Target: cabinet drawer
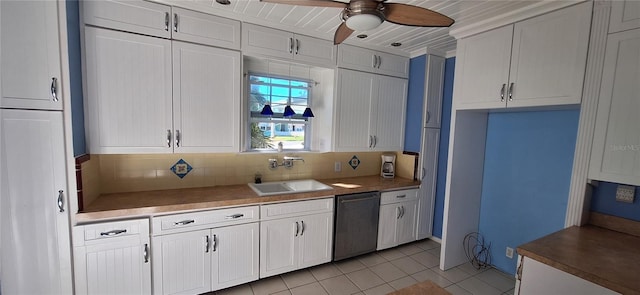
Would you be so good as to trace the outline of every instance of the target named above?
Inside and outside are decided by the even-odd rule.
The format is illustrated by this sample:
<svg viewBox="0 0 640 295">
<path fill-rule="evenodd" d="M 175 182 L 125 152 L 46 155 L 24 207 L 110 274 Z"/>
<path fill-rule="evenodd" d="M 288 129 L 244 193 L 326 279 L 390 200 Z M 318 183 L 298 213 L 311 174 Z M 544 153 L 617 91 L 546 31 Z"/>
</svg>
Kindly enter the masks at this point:
<svg viewBox="0 0 640 295">
<path fill-rule="evenodd" d="M 417 200 L 417 195 L 418 189 L 407 189 L 405 190 L 401 190 L 385 192 L 381 192 L 381 205 L 394 203 L 415 200 Z"/>
<path fill-rule="evenodd" d="M 261 215 L 261 219 L 266 220 L 271 219 L 282 218 L 305 215 L 320 213 L 333 212 L 334 201 L 333 197 L 307 201 L 300 201 L 266 205 L 262 205 L 260 211 Z"/>
<path fill-rule="evenodd" d="M 153 228 L 153 234 L 160 234 L 177 232 L 185 230 L 192 230 L 224 226 L 235 224 L 240 224 L 259 220 L 259 211 L 258 206 L 250 206 L 246 207 L 242 207 L 207 211 L 172 215 L 153 218 L 152 222 Z"/>
<path fill-rule="evenodd" d="M 102 1 L 83 1 L 79 2 L 83 5 L 84 23 L 87 24 L 119 30 L 166 38 L 171 38 L 171 7 L 166 5 L 139 0 L 131 1 L 104 0 Z"/>
<path fill-rule="evenodd" d="M 134 236 L 137 237 L 149 235 L 149 223 L 148 219 L 139 219 L 137 220 L 133 220 L 93 224 L 78 226 L 74 227 L 74 246 L 81 246 L 90 241 L 105 243 L 116 239 Z"/>
</svg>

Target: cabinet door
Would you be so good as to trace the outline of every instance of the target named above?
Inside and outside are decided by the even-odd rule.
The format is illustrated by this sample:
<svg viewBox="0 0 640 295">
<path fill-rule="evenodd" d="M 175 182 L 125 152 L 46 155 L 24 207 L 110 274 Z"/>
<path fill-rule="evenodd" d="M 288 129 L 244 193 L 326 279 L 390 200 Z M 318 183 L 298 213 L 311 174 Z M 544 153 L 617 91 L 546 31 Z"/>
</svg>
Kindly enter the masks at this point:
<svg viewBox="0 0 640 295">
<path fill-rule="evenodd" d="M 607 43 L 603 73 L 594 134 L 592 155 L 590 163 L 589 178 L 594 179 L 640 186 L 640 134 L 637 126 L 640 126 L 640 118 L 638 114 L 640 103 L 638 96 L 640 92 L 640 43 L 640 29 L 610 34 Z"/>
<path fill-rule="evenodd" d="M 373 146 L 375 150 L 386 151 L 403 151 L 405 119 L 407 94 L 407 80 L 405 79 L 378 75 L 377 80 L 378 93 L 377 99 L 372 102 L 371 114 L 375 114 L 370 117 L 372 127 L 371 132 L 374 136 L 374 141 Z"/>
<path fill-rule="evenodd" d="M 370 133 L 370 127 L 371 101 L 373 97 L 377 97 L 378 85 L 376 85 L 377 80 L 375 75 L 351 70 L 339 69 L 337 77 L 337 101 L 335 111 L 336 113 L 334 125 L 335 143 L 335 151 L 368 151 L 373 145 L 373 134 Z M 397 123 L 402 123 L 400 119 Z M 399 144 L 403 144 L 400 140 Z"/>
<path fill-rule="evenodd" d="M 212 290 L 217 290 L 257 280 L 259 276 L 259 260 L 258 256 L 259 248 L 259 226 L 257 222 L 248 224 L 218 228 L 212 230 L 212 278 Z"/>
<path fill-rule="evenodd" d="M 296 218 L 277 219 L 276 220 L 264 221 L 260 223 L 260 278 L 263 278 L 295 270 L 297 267 L 298 260 L 296 256 L 297 236 L 299 233 L 299 228 L 296 228 Z"/>
<path fill-rule="evenodd" d="M 427 66 L 425 78 L 426 79 L 425 102 L 424 126 L 431 128 L 441 128 L 442 106 L 444 84 L 445 58 L 433 55 L 428 55 Z"/>
<path fill-rule="evenodd" d="M 330 262 L 332 258 L 333 238 L 333 214 L 329 213 L 321 214 L 305 216 L 299 218 L 301 223 L 299 239 L 299 261 L 298 268 L 304 268 L 328 262 Z"/>
<path fill-rule="evenodd" d="M 336 53 L 337 55 L 336 47 L 331 41 L 319 39 L 302 35 L 294 35 L 295 42 L 294 47 L 294 53 L 293 58 L 296 60 L 311 64 L 319 65 L 331 68 L 335 67 L 336 63 Z"/>
<path fill-rule="evenodd" d="M 159 294 L 197 294 L 211 291 L 211 249 L 212 238 L 208 229 L 198 231 L 167 235 L 152 238 L 154 250 L 153 249 L 152 259 L 154 271 L 154 293 Z"/>
<path fill-rule="evenodd" d="M 414 241 L 416 240 L 416 221 L 417 201 L 412 201 L 408 202 L 398 203 L 401 207 L 401 215 L 397 225 L 396 232 L 396 240 L 398 245 Z"/>
<path fill-rule="evenodd" d="M 72 288 L 69 224 L 66 178 L 63 124 L 63 116 L 61 112 L 0 109 L 0 180 L 2 184 L 0 192 L 0 227 L 2 234 L 0 242 L 0 254 L 3 271 L 2 277 L 1 294 L 71 294 Z"/>
<path fill-rule="evenodd" d="M 423 137 L 422 149 L 420 153 L 421 179 L 421 184 L 418 192 L 418 196 L 417 229 L 417 239 L 423 239 L 431 236 L 432 233 L 434 205 L 436 190 L 438 159 L 440 129 L 424 128 Z"/>
<path fill-rule="evenodd" d="M 375 51 L 353 46 L 348 45 L 344 44 L 340 44 L 338 47 L 338 67 L 358 70 L 363 71 L 371 72 L 375 71 L 374 67 L 377 63 L 375 53 Z"/>
<path fill-rule="evenodd" d="M 491 108 L 500 108 L 505 107 L 506 93 L 508 87 L 509 71 L 513 26 L 509 25 L 470 37 L 458 41 L 457 57 L 455 75 L 455 103 L 458 109 Z"/>
<path fill-rule="evenodd" d="M 240 60 L 240 52 L 193 44 L 173 41 L 173 105 L 175 136 L 175 152 L 238 152 L 239 148 L 240 128 Z"/>
<path fill-rule="evenodd" d="M 249 55 L 254 54 L 261 56 L 267 56 L 291 59 L 293 55 L 294 45 L 294 41 L 293 34 L 291 33 L 275 29 L 244 23 L 242 26 L 242 52 Z"/>
<path fill-rule="evenodd" d="M 58 1 L 0 1 L 0 106 L 11 108 L 39 109 L 62 110 L 62 101 L 60 53 L 58 25 Z"/>
<path fill-rule="evenodd" d="M 88 116 L 90 123 L 90 152 L 95 153 L 171 153 L 173 145 L 171 138 L 172 123 L 171 62 L 171 42 L 168 40 L 90 27 L 85 27 L 87 104 Z"/>
<path fill-rule="evenodd" d="M 514 28 L 510 75 L 509 79 L 512 86 L 507 104 L 510 107 L 539 106 L 569 104 L 577 104 L 581 101 L 587 54 L 590 26 L 592 1 L 573 6 L 515 24 Z"/>
<path fill-rule="evenodd" d="M 626 30 L 640 28 L 640 2 L 635 0 L 625 0 L 621 1 L 612 1 L 611 15 L 609 29 L 609 33 L 619 32 Z"/>
<path fill-rule="evenodd" d="M 172 30 L 172 39 L 197 43 L 240 50 L 240 22 L 238 21 L 198 12 L 175 7 L 171 9 L 173 13 L 172 18 L 173 23 Z"/>
<path fill-rule="evenodd" d="M 171 7 L 166 5 L 150 2 L 138 0 L 128 0 L 124 1 L 108 0 L 102 0 L 100 1 L 81 1 L 83 9 L 84 23 L 96 26 L 160 37 L 167 38 L 171 38 Z"/>
<path fill-rule="evenodd" d="M 395 76 L 403 78 L 408 78 L 409 70 L 409 58 L 392 54 L 381 52 L 375 52 L 379 59 L 376 72 L 381 74 Z"/>
<path fill-rule="evenodd" d="M 377 250 L 381 250 L 393 247 L 397 245 L 396 232 L 397 224 L 401 214 L 400 208 L 398 204 L 389 204 L 380 206 Z"/>
</svg>

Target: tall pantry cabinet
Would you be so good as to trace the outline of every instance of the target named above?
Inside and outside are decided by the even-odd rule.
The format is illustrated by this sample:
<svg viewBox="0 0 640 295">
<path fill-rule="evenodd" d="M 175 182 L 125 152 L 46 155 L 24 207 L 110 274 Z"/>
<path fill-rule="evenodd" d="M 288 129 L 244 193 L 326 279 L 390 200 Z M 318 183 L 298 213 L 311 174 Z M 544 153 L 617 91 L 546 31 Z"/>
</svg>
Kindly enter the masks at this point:
<svg viewBox="0 0 640 295">
<path fill-rule="evenodd" d="M 75 187 L 75 178 L 69 176 L 67 169 L 71 155 L 70 134 L 65 132 L 69 127 L 64 124 L 67 114 L 61 111 L 68 107 L 68 67 L 66 58 L 62 53 L 66 52 L 66 18 L 64 1 L 1 1 L 0 7 L 0 202 L 0 294 L 71 294 L 73 290 L 72 283 L 69 223 L 70 214 L 69 197 L 76 194 L 68 190 Z"/>
</svg>

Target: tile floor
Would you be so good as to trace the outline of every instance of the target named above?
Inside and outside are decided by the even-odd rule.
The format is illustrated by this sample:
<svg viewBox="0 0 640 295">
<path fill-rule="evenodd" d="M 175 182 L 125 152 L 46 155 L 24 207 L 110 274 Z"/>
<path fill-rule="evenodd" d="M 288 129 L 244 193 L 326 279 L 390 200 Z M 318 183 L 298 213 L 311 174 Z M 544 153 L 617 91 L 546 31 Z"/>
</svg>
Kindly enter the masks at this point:
<svg viewBox="0 0 640 295">
<path fill-rule="evenodd" d="M 514 294 L 515 280 L 512 276 L 493 269 L 476 270 L 471 264 L 465 264 L 443 272 L 439 268 L 440 244 L 431 240 L 427 239 L 394 248 L 360 256 L 342 261 L 328 263 L 310 268 L 263 279 L 246 284 L 215 292 L 209 294 L 224 295 L 261 295 L 265 294 L 288 295 L 323 295 L 364 294 L 368 295 L 381 294 L 386 294 L 421 281 L 431 280 L 453 294 L 496 295 Z"/>
</svg>

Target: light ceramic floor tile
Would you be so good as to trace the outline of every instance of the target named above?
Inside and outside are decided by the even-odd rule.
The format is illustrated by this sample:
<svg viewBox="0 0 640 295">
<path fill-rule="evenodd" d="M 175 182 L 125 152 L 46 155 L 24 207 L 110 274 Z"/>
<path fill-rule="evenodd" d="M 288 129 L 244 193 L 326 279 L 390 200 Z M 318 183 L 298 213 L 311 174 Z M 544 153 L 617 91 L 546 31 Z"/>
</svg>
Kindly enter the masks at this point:
<svg viewBox="0 0 640 295">
<path fill-rule="evenodd" d="M 270 278 L 261 279 L 250 284 L 254 294 L 257 295 L 267 295 L 281 291 L 287 290 L 288 289 L 286 285 L 280 276 L 268 277 Z"/>
<path fill-rule="evenodd" d="M 483 272 L 475 276 L 475 277 L 494 287 L 498 289 L 502 292 L 505 292 L 514 288 L 515 288 L 515 278 L 511 277 L 504 273 L 495 269 L 490 269 Z"/>
<path fill-rule="evenodd" d="M 241 285 L 225 289 L 216 291 L 215 294 L 218 295 L 250 295 L 254 294 L 249 284 L 244 284 L 242 285 Z"/>
<path fill-rule="evenodd" d="M 449 286 L 453 284 L 452 282 L 445 278 L 437 274 L 431 270 L 427 270 L 411 275 L 411 276 L 419 282 L 423 282 L 428 280 L 431 281 L 439 286 L 444 288 Z"/>
<path fill-rule="evenodd" d="M 384 262 L 386 263 L 376 265 L 369 268 L 372 271 L 386 282 L 390 282 L 406 276 L 407 274 L 397 267 L 390 262 Z"/>
<path fill-rule="evenodd" d="M 399 251 L 408 256 L 411 255 L 424 251 L 412 242 L 411 244 L 403 245 L 399 247 L 398 248 Z"/>
<path fill-rule="evenodd" d="M 445 288 L 445 290 L 449 292 L 453 295 L 472 295 L 471 293 L 457 285 L 452 285 L 450 286 Z"/>
<path fill-rule="evenodd" d="M 416 245 L 417 246 L 424 250 L 429 250 L 438 247 L 440 247 L 440 244 L 432 240 L 428 239 L 424 239 L 415 243 Z"/>
<path fill-rule="evenodd" d="M 392 292 L 396 291 L 390 286 L 391 285 L 385 284 L 363 291 L 367 295 L 385 295 L 391 292 Z"/>
<path fill-rule="evenodd" d="M 332 263 L 328 263 L 322 265 L 311 268 L 310 270 L 313 275 L 318 281 L 337 276 L 344 274 Z"/>
<path fill-rule="evenodd" d="M 366 268 L 366 266 L 356 259 L 347 259 L 349 260 L 345 260 L 334 263 L 337 267 L 338 269 L 344 273 L 348 273 Z"/>
<path fill-rule="evenodd" d="M 424 251 L 412 255 L 410 256 L 412 259 L 428 268 L 431 268 L 439 265 L 440 259 L 426 251 Z"/>
<path fill-rule="evenodd" d="M 439 267 L 435 267 L 430 270 L 434 271 L 437 274 L 446 278 L 451 281 L 455 283 L 462 281 L 470 277 L 471 277 L 471 275 L 457 268 L 452 268 L 446 271 L 443 271 L 438 268 Z"/>
<path fill-rule="evenodd" d="M 407 277 L 404 277 L 394 281 L 387 283 L 391 286 L 396 290 L 400 290 L 401 289 L 412 285 L 417 283 L 417 280 L 416 280 L 410 276 L 405 276 Z"/>
<path fill-rule="evenodd" d="M 503 295 L 514 295 L 515 291 L 515 289 L 510 289 L 512 290 L 509 290 L 503 293 Z"/>
<path fill-rule="evenodd" d="M 488 268 L 484 268 L 478 269 L 470 263 L 468 262 L 455 267 L 462 270 L 463 271 L 472 275 L 476 275 L 488 270 Z"/>
<path fill-rule="evenodd" d="M 440 258 L 441 254 L 441 248 L 439 247 L 434 248 L 429 250 L 426 250 L 431 254 L 439 258 Z"/>
<path fill-rule="evenodd" d="M 270 294 L 273 295 L 291 295 L 291 292 L 288 290 L 284 290 L 286 291 L 281 291 L 276 293 Z"/>
<path fill-rule="evenodd" d="M 401 251 L 396 248 L 391 248 L 377 253 L 389 261 L 393 260 L 398 259 L 405 256 Z"/>
<path fill-rule="evenodd" d="M 376 253 L 370 253 L 372 254 L 368 254 L 361 256 L 359 256 L 358 259 L 361 262 L 366 266 L 370 267 L 379 264 L 386 262 L 388 261 L 383 257 Z"/>
<path fill-rule="evenodd" d="M 359 292 L 361 290 L 356 286 L 344 275 L 339 276 L 320 281 L 320 283 L 324 288 L 330 295 L 347 295 Z"/>
<path fill-rule="evenodd" d="M 426 267 L 410 257 L 402 257 L 402 258 L 395 260 L 391 261 L 391 263 L 399 268 L 404 272 L 407 274 L 413 274 L 424 270 L 428 268 Z"/>
<path fill-rule="evenodd" d="M 456 284 L 459 286 L 473 294 L 486 295 L 501 295 L 503 292 L 478 279 L 474 277 L 471 277 Z"/>
<path fill-rule="evenodd" d="M 309 284 L 318 280 L 314 277 L 309 270 L 304 269 L 297 271 L 281 275 L 282 278 L 289 289 L 291 289 L 300 286 Z"/>
<path fill-rule="evenodd" d="M 349 273 L 348 272 L 347 277 L 361 290 L 366 290 L 385 283 L 384 281 L 369 269 L 364 269 Z"/>
<path fill-rule="evenodd" d="M 328 294 L 324 288 L 317 282 L 301 286 L 291 289 L 290 290 L 293 295 L 328 295 Z"/>
</svg>

